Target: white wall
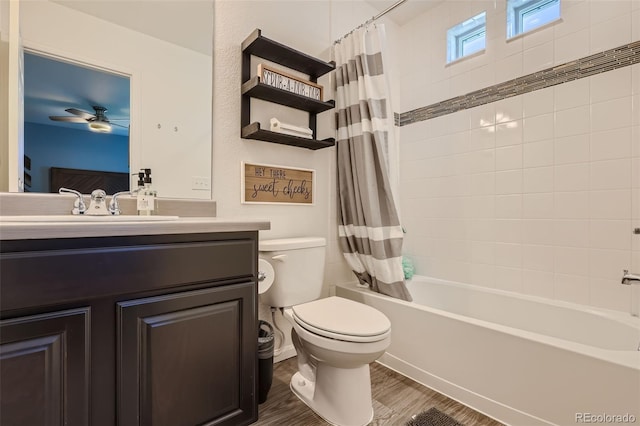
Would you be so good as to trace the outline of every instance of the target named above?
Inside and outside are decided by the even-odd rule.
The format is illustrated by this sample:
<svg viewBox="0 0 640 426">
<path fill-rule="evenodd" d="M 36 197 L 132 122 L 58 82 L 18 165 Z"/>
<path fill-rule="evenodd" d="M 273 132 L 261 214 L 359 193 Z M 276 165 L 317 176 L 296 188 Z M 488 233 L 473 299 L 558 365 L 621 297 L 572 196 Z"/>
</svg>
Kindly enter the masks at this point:
<svg viewBox="0 0 640 426">
<path fill-rule="evenodd" d="M 21 2 L 21 19 L 20 28 L 25 48 L 30 48 L 131 75 L 131 169 L 149 168 L 153 170 L 154 185 L 162 197 L 211 199 L 210 191 L 192 190 L 191 176 L 211 177 L 211 82 L 212 62 L 211 57 L 143 34 L 45 0 Z"/>
<path fill-rule="evenodd" d="M 640 223 L 640 64 L 628 67 L 402 127 L 402 211 L 407 234 L 404 251 L 413 258 L 419 274 L 624 311 L 630 308 L 630 287 L 619 285 L 623 268 L 640 271 L 640 236 L 631 233 Z M 402 27 L 403 74 L 401 78 L 401 111 L 411 110 L 640 39 L 640 1 L 562 0 L 562 21 L 506 43 L 505 38 L 505 2 L 451 1 L 445 2 Z M 487 10 L 487 47 L 485 53 L 445 67 L 446 29 L 482 11 Z M 424 41 L 416 50 L 416 40 Z"/>
<path fill-rule="evenodd" d="M 214 67 L 214 108 L 213 197 L 217 202 L 219 216 L 261 218 L 271 220 L 271 230 L 260 232 L 260 239 L 303 236 L 324 236 L 328 243 L 325 270 L 325 295 L 329 293 L 330 286 L 355 279 L 347 267 L 338 249 L 335 186 L 335 147 L 315 151 L 260 141 L 240 138 L 240 121 L 241 43 L 256 28 L 260 28 L 264 36 L 326 61 L 331 61 L 330 48 L 333 41 L 374 15 L 375 11 L 361 1 L 232 1 L 215 2 Z M 315 205 L 311 206 L 258 205 L 242 204 L 240 200 L 240 161 L 314 169 L 316 173 Z M 277 116 L 281 121 L 306 126 L 307 114 L 269 103 L 253 100 L 251 121 L 261 121 L 264 128 L 271 116 Z M 320 138 L 334 137 L 332 110 L 318 116 L 318 133 Z M 330 79 L 326 76 L 319 80 L 328 94 L 327 99 L 333 99 Z M 271 320 L 267 307 L 261 305 L 260 318 Z M 278 323 L 288 336 L 290 328 L 278 315 Z M 292 350 L 287 336 L 287 347 Z"/>
</svg>

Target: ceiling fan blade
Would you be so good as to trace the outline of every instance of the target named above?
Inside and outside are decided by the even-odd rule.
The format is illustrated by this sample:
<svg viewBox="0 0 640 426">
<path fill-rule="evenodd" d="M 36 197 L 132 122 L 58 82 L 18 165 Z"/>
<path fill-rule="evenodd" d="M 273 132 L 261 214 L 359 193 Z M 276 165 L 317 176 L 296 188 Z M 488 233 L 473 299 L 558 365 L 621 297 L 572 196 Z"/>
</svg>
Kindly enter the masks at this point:
<svg viewBox="0 0 640 426">
<path fill-rule="evenodd" d="M 83 118 L 79 117 L 69 116 L 49 116 L 50 119 L 54 121 L 58 121 L 76 123 L 87 123 L 87 120 Z"/>
<path fill-rule="evenodd" d="M 89 112 L 84 111 L 74 108 L 69 108 L 65 110 L 65 111 L 78 116 L 86 120 L 97 117 L 96 116 L 96 115 L 88 113 Z"/>
</svg>

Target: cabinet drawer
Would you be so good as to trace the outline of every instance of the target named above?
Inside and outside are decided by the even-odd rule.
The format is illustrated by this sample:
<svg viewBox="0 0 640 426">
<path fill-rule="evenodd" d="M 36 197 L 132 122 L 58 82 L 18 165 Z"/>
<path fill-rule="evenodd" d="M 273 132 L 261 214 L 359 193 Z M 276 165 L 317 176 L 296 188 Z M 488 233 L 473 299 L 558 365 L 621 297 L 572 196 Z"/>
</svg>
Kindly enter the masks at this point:
<svg viewBox="0 0 640 426">
<path fill-rule="evenodd" d="M 141 292 L 200 283 L 251 277 L 256 273 L 257 249 L 255 239 L 231 239 L 218 241 L 199 241 L 173 243 L 71 248 L 0 254 L 0 309 L 7 310 L 64 303 L 113 295 Z"/>
</svg>

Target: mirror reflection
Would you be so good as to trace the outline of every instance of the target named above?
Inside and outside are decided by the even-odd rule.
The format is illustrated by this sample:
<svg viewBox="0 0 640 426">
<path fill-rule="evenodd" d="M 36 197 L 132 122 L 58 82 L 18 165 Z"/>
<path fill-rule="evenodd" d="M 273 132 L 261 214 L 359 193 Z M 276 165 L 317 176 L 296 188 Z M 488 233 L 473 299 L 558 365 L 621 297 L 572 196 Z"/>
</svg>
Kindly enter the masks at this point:
<svg viewBox="0 0 640 426">
<path fill-rule="evenodd" d="M 129 77 L 115 74 L 27 52 L 24 57 L 24 192 L 47 192 L 56 193 L 60 187 L 71 187 L 83 193 L 90 193 L 93 189 L 100 188 L 111 194 L 130 189 L 129 148 L 129 130 L 130 90 Z"/>
<path fill-rule="evenodd" d="M 54 59 L 86 69 L 96 68 L 110 76 L 128 77 L 129 87 L 129 110 L 111 97 L 113 93 L 105 85 L 92 86 L 83 93 L 64 93 L 50 94 L 51 103 L 57 105 L 56 111 L 43 111 L 38 119 L 31 118 L 25 108 L 24 155 L 30 150 L 31 121 L 40 126 L 59 127 L 64 123 L 66 132 L 76 131 L 86 134 L 85 140 L 104 135 L 78 129 L 85 123 L 52 122 L 50 116 L 98 117 L 102 108 L 112 127 L 112 134 L 128 140 L 128 165 L 122 166 L 125 160 L 119 159 L 117 168 L 106 167 L 107 159 L 102 153 L 90 158 L 100 157 L 100 165 L 88 167 L 89 158 L 85 158 L 81 165 L 50 161 L 48 167 L 76 169 L 89 169 L 132 174 L 142 168 L 152 168 L 155 185 L 160 197 L 211 199 L 211 190 L 193 187 L 194 177 L 211 179 L 212 89 L 213 1 L 191 0 L 171 1 L 85 1 L 22 0 L 20 4 L 20 30 L 24 51 L 33 57 L 25 56 L 24 69 L 26 74 L 31 60 Z M 64 139 L 51 131 L 41 135 L 40 142 Z M 47 193 L 50 189 L 40 174 L 37 184 Z M 25 106 L 34 95 L 25 87 Z M 76 148 L 70 148 L 72 156 L 83 157 Z M 35 167 L 37 159 L 31 158 L 31 166 Z M 36 176 L 32 175 L 32 188 L 36 183 Z M 49 145 L 49 152 L 59 150 Z"/>
</svg>

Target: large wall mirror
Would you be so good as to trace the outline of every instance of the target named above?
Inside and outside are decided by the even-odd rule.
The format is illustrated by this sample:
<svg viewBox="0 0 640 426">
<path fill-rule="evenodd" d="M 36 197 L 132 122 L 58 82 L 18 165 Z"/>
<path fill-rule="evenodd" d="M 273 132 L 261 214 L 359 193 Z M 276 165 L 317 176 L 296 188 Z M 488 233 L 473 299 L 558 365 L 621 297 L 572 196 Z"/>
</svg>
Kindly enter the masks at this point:
<svg viewBox="0 0 640 426">
<path fill-rule="evenodd" d="M 212 179 L 212 105 L 213 1 L 193 0 L 104 1 L 100 0 L 62 1 L 56 0 L 21 0 L 19 25 L 24 53 L 25 89 L 24 139 L 38 134 L 38 161 L 31 159 L 31 167 L 36 167 L 49 152 L 77 157 L 71 168 L 132 174 L 143 168 L 152 168 L 153 183 L 161 197 L 211 199 L 211 191 L 199 185 L 195 190 L 193 180 Z M 27 86 L 35 79 L 29 77 L 31 71 L 56 63 L 75 67 L 77 84 L 65 92 L 59 83 L 48 89 L 39 76 L 37 89 Z M 101 113 L 93 107 L 104 107 L 114 130 L 108 135 L 93 133 L 82 123 L 53 122 L 49 116 L 87 118 L 86 113 L 95 116 Z M 105 151 L 123 151 L 122 144 L 128 144 L 127 164 L 114 164 Z M 123 100 L 108 83 L 113 77 L 124 78 L 118 90 L 128 86 L 127 100 Z M 79 146 L 97 142 L 105 142 L 100 150 L 88 155 L 80 152 Z M 44 181 L 41 168 L 36 172 L 38 192 L 49 192 L 48 183 Z M 63 144 L 64 132 L 83 133 L 71 144 Z M 45 167 L 69 168 L 67 162 L 56 160 Z M 47 99 L 49 108 L 34 104 L 35 98 Z M 30 151 L 29 145 L 25 145 L 24 155 Z M 88 81 L 82 81 L 85 70 Z M 101 72 L 104 78 L 96 77 Z"/>
</svg>

